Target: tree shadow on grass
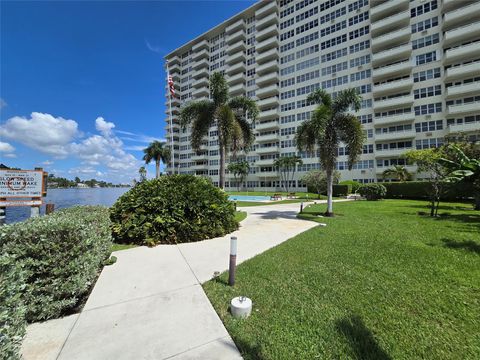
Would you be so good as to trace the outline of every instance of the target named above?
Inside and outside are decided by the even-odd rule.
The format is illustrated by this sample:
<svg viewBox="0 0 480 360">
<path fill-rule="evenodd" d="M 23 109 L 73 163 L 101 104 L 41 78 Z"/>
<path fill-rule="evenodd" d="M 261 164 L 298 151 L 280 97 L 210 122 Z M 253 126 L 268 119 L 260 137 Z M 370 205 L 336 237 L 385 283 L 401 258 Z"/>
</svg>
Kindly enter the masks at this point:
<svg viewBox="0 0 480 360">
<path fill-rule="evenodd" d="M 265 358 L 262 354 L 261 348 L 259 344 L 252 344 L 249 342 L 243 339 L 237 338 L 239 337 L 234 337 L 233 339 L 237 347 L 241 353 L 243 358 L 246 360 L 264 360 Z"/>
<path fill-rule="evenodd" d="M 478 254 L 480 254 L 480 244 L 475 242 L 471 240 L 459 241 L 445 238 L 441 240 L 444 242 L 444 246 L 450 248 L 455 249 L 459 249 L 471 252 Z"/>
<path fill-rule="evenodd" d="M 365 325 L 361 317 L 357 315 L 354 315 L 350 317 L 337 322 L 336 327 L 339 332 L 345 337 L 357 359 L 362 359 L 389 360 L 392 358 L 379 346 L 372 333 Z"/>
</svg>

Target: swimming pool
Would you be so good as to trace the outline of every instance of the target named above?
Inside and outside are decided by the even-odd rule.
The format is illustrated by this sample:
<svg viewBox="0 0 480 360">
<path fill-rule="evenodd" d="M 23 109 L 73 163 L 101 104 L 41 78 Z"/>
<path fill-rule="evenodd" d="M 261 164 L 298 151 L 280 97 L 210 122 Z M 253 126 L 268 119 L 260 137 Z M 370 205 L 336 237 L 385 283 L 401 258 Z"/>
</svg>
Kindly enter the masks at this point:
<svg viewBox="0 0 480 360">
<path fill-rule="evenodd" d="M 270 196 L 260 196 L 240 195 L 229 195 L 229 200 L 238 201 L 266 201 L 270 200 Z"/>
</svg>

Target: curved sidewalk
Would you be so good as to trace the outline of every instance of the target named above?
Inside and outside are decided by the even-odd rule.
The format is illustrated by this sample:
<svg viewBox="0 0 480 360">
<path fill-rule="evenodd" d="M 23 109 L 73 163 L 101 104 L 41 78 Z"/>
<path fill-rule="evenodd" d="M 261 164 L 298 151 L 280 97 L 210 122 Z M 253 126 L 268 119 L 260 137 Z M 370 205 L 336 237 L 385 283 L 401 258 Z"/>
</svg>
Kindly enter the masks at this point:
<svg viewBox="0 0 480 360">
<path fill-rule="evenodd" d="M 316 223 L 297 219 L 300 203 L 241 208 L 249 213 L 238 231 L 224 237 L 193 243 L 174 245 L 161 245 L 154 248 L 140 247 L 116 252 L 117 262 L 104 268 L 82 312 L 74 315 L 29 326 L 22 349 L 25 360 L 74 359 L 88 360 L 153 359 L 242 359 L 236 347 L 202 289 L 201 283 L 210 280 L 215 272 L 222 272 L 228 269 L 229 257 L 229 238 L 234 235 L 238 237 L 238 264 L 277 245 L 300 233 L 317 225 Z"/>
</svg>

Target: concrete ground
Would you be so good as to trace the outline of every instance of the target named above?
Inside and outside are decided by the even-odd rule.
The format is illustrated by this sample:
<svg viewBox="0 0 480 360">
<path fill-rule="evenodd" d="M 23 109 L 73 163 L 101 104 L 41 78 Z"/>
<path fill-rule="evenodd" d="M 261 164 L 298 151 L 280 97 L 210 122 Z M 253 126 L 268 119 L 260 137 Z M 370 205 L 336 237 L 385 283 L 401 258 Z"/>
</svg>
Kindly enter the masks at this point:
<svg viewBox="0 0 480 360">
<path fill-rule="evenodd" d="M 229 237 L 235 235 L 238 239 L 238 264 L 317 225 L 317 223 L 296 219 L 300 204 L 296 203 L 242 208 L 249 213 L 238 231 L 227 236 L 199 242 L 176 245 L 163 245 L 152 248 L 141 247 L 115 252 L 118 259 L 115 264 L 104 268 L 82 312 L 74 315 L 29 326 L 22 348 L 24 360 L 42 360 L 59 359 L 63 360 L 180 359 L 241 359 L 240 354 L 201 287 L 201 283 L 210 280 L 215 272 L 222 272 L 228 269 L 229 259 Z"/>
</svg>

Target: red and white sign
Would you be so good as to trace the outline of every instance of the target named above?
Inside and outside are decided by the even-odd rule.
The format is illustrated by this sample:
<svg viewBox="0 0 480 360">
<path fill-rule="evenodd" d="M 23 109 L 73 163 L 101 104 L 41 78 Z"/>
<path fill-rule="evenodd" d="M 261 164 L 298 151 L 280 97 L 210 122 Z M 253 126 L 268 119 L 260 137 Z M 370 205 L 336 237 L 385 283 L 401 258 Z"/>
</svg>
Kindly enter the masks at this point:
<svg viewBox="0 0 480 360">
<path fill-rule="evenodd" d="M 31 170 L 20 170 L 0 169 L 0 198 L 13 198 L 17 197 L 24 198 L 28 198 L 41 197 L 44 190 L 43 171 Z"/>
<path fill-rule="evenodd" d="M 19 206 L 41 206 L 42 204 L 42 200 L 8 200 L 4 201 L 0 200 L 0 207 Z"/>
</svg>

